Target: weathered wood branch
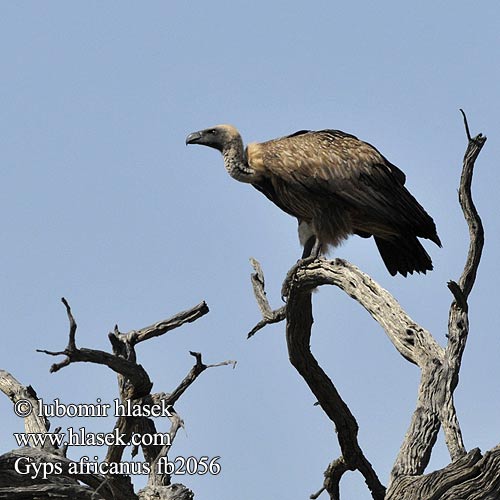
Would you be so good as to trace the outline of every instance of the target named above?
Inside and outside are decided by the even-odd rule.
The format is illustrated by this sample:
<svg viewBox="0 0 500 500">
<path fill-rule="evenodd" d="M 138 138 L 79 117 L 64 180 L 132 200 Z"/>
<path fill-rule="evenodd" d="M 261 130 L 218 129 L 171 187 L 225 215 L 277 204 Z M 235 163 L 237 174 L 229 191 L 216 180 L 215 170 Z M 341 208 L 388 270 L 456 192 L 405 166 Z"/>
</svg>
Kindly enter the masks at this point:
<svg viewBox="0 0 500 500">
<path fill-rule="evenodd" d="M 290 282 L 284 287 L 287 291 L 286 320 L 286 337 L 290 361 L 304 379 L 325 412 L 335 425 L 342 455 L 328 470 L 325 479 L 324 489 L 330 493 L 332 499 L 339 499 L 339 490 L 338 485 L 343 473 L 349 470 L 359 470 L 363 475 L 373 497 L 379 500 L 384 499 L 385 489 L 360 447 L 357 439 L 358 427 L 357 422 L 330 379 L 319 365 L 310 350 L 311 327 L 313 322 L 311 296 L 313 288 L 329 282 L 328 270 L 333 270 L 334 274 L 345 269 L 348 264 L 338 258 L 334 263 L 323 259 L 316 259 L 308 264 L 296 266 L 294 272 L 290 274 Z M 358 289 L 369 293 L 369 288 L 359 288 L 352 281 L 348 281 L 352 286 L 351 294 L 356 294 Z M 262 276 L 258 281 L 254 279 L 254 290 L 265 285 Z M 267 300 L 262 290 L 255 294 L 258 301 Z M 253 263 L 258 274 L 262 274 L 261 267 Z M 370 279 L 360 272 L 357 277 Z M 404 341 L 400 347 L 406 352 Z M 373 314 L 379 314 L 378 310 L 374 309 Z M 261 311 L 267 309 L 261 306 Z M 393 310 L 388 306 L 387 311 Z M 413 325 L 410 319 L 409 324 Z M 407 329 L 405 324 L 405 334 Z"/>
<path fill-rule="evenodd" d="M 24 421 L 25 433 L 29 434 L 44 433 L 49 431 L 50 427 L 50 421 L 44 416 L 39 416 L 39 400 L 35 390 L 30 386 L 24 386 L 13 376 L 5 370 L 0 370 L 0 390 L 11 399 L 15 406 L 15 411 L 17 415 L 24 416 Z M 43 447 L 38 444 L 31 441 L 31 446 L 37 448 L 44 449 L 49 452 L 55 453 L 56 449 L 51 443 L 45 443 Z"/>
<path fill-rule="evenodd" d="M 286 305 L 276 310 L 271 309 L 265 290 L 265 280 L 261 265 L 256 259 L 252 258 L 250 260 L 255 272 L 251 274 L 251 280 L 254 293 L 257 303 L 262 315 L 263 319 L 256 324 L 248 334 L 247 338 L 251 337 L 260 330 L 269 324 L 276 323 L 284 320 L 286 316 Z"/>
<path fill-rule="evenodd" d="M 114 371 L 128 380 L 130 383 L 131 392 L 127 394 L 128 399 L 133 399 L 141 397 L 149 393 L 152 387 L 152 383 L 147 373 L 141 365 L 119 356 L 114 355 L 104 351 L 84 348 L 77 348 L 75 338 L 77 325 L 67 301 L 64 297 L 62 300 L 66 308 L 70 325 L 69 340 L 68 345 L 64 351 L 52 351 L 37 349 L 37 352 L 43 353 L 54 356 L 61 355 L 65 355 L 66 359 L 59 363 L 53 364 L 50 369 L 51 374 L 56 372 L 74 362 L 88 362 L 107 366 Z"/>
<path fill-rule="evenodd" d="M 487 139 L 481 133 L 472 139 L 465 114 L 462 110 L 468 141 L 468 145 L 464 157 L 459 190 L 459 200 L 469 231 L 470 240 L 468 253 L 462 274 L 458 282 L 454 284 L 450 281 L 448 285 L 455 299 L 450 307 L 448 325 L 448 340 L 445 355 L 451 373 L 447 380 L 446 391 L 448 399 L 452 399 L 454 391 L 458 383 L 460 366 L 469 331 L 468 308 L 467 300 L 475 282 L 484 244 L 484 231 L 481 220 L 473 201 L 471 187 L 475 162 Z M 465 448 L 455 414 L 451 414 L 446 418 L 441 419 L 445 434 L 445 438 L 452 460 L 456 460 L 465 454 Z M 443 407 L 444 412 L 454 411 L 454 405 L 448 402 Z"/>
<path fill-rule="evenodd" d="M 408 440 L 407 445 L 400 452 L 401 459 L 398 465 L 397 474 L 417 474 L 422 473 L 430 458 L 430 453 L 437 437 L 442 400 L 437 387 L 444 365 L 444 350 L 426 329 L 417 324 L 402 308 L 393 296 L 355 266 L 341 259 L 330 260 L 318 259 L 308 264 L 297 267 L 288 286 L 289 292 L 287 307 L 287 342 L 290 350 L 291 339 L 288 333 L 291 329 L 300 333 L 300 329 L 307 331 L 307 336 L 302 342 L 301 350 L 292 350 L 295 366 L 296 358 L 303 358 L 303 364 L 309 368 L 318 364 L 310 357 L 309 342 L 312 319 L 310 308 L 310 290 L 326 284 L 337 286 L 364 307 L 382 327 L 395 347 L 402 356 L 422 369 L 421 387 L 416 411 L 413 417 L 409 432 L 425 437 L 427 445 L 423 449 L 421 444 L 414 450 L 414 440 Z M 334 420 L 332 409 L 328 411 L 322 408 L 335 423 L 337 428 L 339 443 L 343 434 L 339 428 L 346 428 L 343 419 Z M 328 396 L 323 395 L 324 399 L 330 402 L 337 398 L 338 394 L 330 387 Z M 319 378 L 315 381 L 306 381 L 321 404 L 319 397 L 311 385 L 323 384 L 327 381 L 320 382 Z M 295 294 L 303 295 L 308 301 L 295 300 Z M 344 443 L 348 443 L 357 451 L 358 445 L 353 445 L 353 440 L 346 439 Z M 342 450 L 344 460 L 350 465 L 348 459 Z M 309 375 L 299 370 L 305 379 Z M 337 400 L 340 408 L 346 404 Z M 368 477 L 369 468 L 365 467 L 365 471 Z"/>
<path fill-rule="evenodd" d="M 342 468 L 334 467 L 330 468 L 330 473 L 325 479 L 325 487 L 333 500 L 340 499 L 339 488 L 339 482 L 342 475 L 346 470 L 359 470 L 364 477 L 374 499 L 379 500 L 383 499 L 385 495 L 385 489 L 379 480 L 372 466 L 365 456 L 358 442 L 358 425 L 348 406 L 343 400 L 331 380 L 321 368 L 312 354 L 310 348 L 310 339 L 313 320 L 311 295 L 313 289 L 317 286 L 309 286 L 309 281 L 298 276 L 292 282 L 288 292 L 286 337 L 290 361 L 303 378 L 317 399 L 319 404 L 335 425 L 338 439 L 342 455 L 341 459 Z M 308 266 L 322 265 L 323 261 L 315 261 Z M 304 268 L 298 268 L 297 274 L 301 273 Z"/>
<path fill-rule="evenodd" d="M 200 318 L 210 311 L 207 305 L 204 301 L 188 310 L 180 312 L 168 319 L 161 321 L 149 326 L 136 331 L 135 329 L 125 334 L 121 334 L 121 340 L 125 341 L 133 345 L 137 344 L 155 337 L 160 336 L 187 323 L 193 322 Z"/>
<path fill-rule="evenodd" d="M 471 189 L 475 162 L 485 143 L 487 138 L 480 133 L 472 139 L 467 131 L 468 139 L 468 145 L 464 156 L 462 173 L 460 182 L 459 193 L 459 201 L 466 221 L 468 225 L 470 238 L 468 254 L 462 275 L 458 283 L 465 297 L 468 298 L 474 284 L 481 257 L 484 244 L 484 232 L 483 225 L 472 198 L 472 193 Z M 467 119 L 463 113 L 466 128 L 468 132 Z"/>
<path fill-rule="evenodd" d="M 208 368 L 230 365 L 234 368 L 236 365 L 236 361 L 230 360 L 210 365 L 206 365 L 202 362 L 202 358 L 201 353 L 195 352 L 190 351 L 190 354 L 195 357 L 196 361 L 194 365 L 184 379 L 180 382 L 178 386 L 166 399 L 168 404 L 173 405 L 181 396 L 186 390 L 197 378 L 200 374 Z"/>
<path fill-rule="evenodd" d="M 448 342 L 441 359 L 427 358 L 421 366 L 422 372 L 416 409 L 391 474 L 391 482 L 400 475 L 421 475 L 428 463 L 440 426 L 442 426 L 446 442 L 452 461 L 461 458 L 466 452 L 453 400 L 453 393 L 457 385 L 462 356 L 465 348 L 469 328 L 467 299 L 472 289 L 481 257 L 484 240 L 484 233 L 481 221 L 473 203 L 471 189 L 472 179 L 475 162 L 487 139 L 480 134 L 472 139 L 470 135 L 468 124 L 464 113 L 464 119 L 468 143 L 464 157 L 459 190 L 459 199 L 465 219 L 469 228 L 470 241 L 468 254 L 462 275 L 458 283 L 451 281 L 447 284 L 455 299 L 450 308 L 448 324 Z"/>
<path fill-rule="evenodd" d="M 184 426 L 182 419 L 174 412 L 170 418 L 172 423 L 169 432 L 170 440 L 159 451 L 155 458 L 151 463 L 151 472 L 148 479 L 148 487 L 168 486 L 171 482 L 170 479 L 170 475 L 159 472 L 157 467 L 160 460 L 166 456 L 170 449 L 180 427 Z"/>
<path fill-rule="evenodd" d="M 482 456 L 478 448 L 474 449 L 465 455 L 459 458 L 444 468 L 425 475 L 409 476 L 400 476 L 393 482 L 385 500 L 453 500 L 462 499 L 495 500 L 500 498 L 500 446 L 497 446 Z"/>
<path fill-rule="evenodd" d="M 328 492 L 331 498 L 340 498 L 340 481 L 344 473 L 349 470 L 343 457 L 340 457 L 333 461 L 327 468 L 324 473 L 325 480 L 323 486 L 317 492 L 310 495 L 310 500 L 316 500 L 324 491 Z"/>
</svg>

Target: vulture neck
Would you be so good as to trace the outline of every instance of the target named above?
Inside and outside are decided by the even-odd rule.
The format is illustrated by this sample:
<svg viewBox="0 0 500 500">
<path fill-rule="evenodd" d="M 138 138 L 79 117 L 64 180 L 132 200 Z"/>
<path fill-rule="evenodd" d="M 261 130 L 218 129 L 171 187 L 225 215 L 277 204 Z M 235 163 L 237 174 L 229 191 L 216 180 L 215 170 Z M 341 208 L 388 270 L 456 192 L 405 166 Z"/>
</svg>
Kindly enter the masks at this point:
<svg viewBox="0 0 500 500">
<path fill-rule="evenodd" d="M 249 166 L 244 149 L 241 137 L 238 137 L 231 140 L 230 142 L 226 144 L 222 152 L 224 160 L 225 168 L 231 177 L 241 182 L 252 183 L 256 178 L 255 171 Z"/>
</svg>

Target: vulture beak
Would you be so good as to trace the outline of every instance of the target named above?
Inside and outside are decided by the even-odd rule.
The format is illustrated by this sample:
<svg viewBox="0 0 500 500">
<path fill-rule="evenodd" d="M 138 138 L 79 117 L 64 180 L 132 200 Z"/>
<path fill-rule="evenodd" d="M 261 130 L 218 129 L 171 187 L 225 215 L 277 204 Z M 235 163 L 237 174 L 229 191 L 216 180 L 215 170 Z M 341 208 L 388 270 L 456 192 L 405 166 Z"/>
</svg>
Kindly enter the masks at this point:
<svg viewBox="0 0 500 500">
<path fill-rule="evenodd" d="M 193 144 L 199 144 L 201 139 L 203 135 L 202 132 L 198 131 L 199 132 L 194 132 L 188 135 L 185 142 L 186 142 L 186 145 Z"/>
</svg>

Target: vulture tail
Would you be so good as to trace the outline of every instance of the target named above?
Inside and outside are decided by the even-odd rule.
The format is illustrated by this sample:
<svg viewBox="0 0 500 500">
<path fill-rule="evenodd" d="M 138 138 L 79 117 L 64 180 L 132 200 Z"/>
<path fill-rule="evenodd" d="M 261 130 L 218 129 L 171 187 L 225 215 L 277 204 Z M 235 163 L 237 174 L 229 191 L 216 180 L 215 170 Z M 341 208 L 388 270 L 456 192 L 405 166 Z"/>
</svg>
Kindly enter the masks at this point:
<svg viewBox="0 0 500 500">
<path fill-rule="evenodd" d="M 400 235 L 399 237 L 389 240 L 374 237 L 377 246 L 383 260 L 390 274 L 394 276 L 397 272 L 406 277 L 408 273 L 413 274 L 414 271 L 424 274 L 433 269 L 431 258 L 419 241 L 415 235 Z"/>
</svg>

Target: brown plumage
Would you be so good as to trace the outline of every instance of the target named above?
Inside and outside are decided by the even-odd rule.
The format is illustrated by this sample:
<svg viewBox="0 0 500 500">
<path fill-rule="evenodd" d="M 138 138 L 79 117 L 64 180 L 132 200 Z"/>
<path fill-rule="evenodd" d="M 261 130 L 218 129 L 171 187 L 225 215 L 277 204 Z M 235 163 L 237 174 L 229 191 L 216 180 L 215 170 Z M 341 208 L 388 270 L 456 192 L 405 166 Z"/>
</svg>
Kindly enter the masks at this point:
<svg viewBox="0 0 500 500">
<path fill-rule="evenodd" d="M 304 248 L 303 257 L 316 256 L 330 246 L 337 246 L 352 233 L 366 238 L 372 235 L 390 275 L 427 271 L 433 268 L 431 259 L 419 241 L 418 237 L 429 239 L 441 246 L 433 220 L 405 187 L 405 175 L 399 168 L 392 164 L 375 148 L 351 135 L 337 130 L 303 131 L 281 138 L 262 143 L 251 143 L 245 150 L 240 134 L 231 125 L 221 125 L 188 135 L 185 144 L 201 144 L 217 149 L 223 154 L 225 166 L 230 175 L 239 181 L 251 184 L 284 211 L 298 219 L 300 240 Z"/>
</svg>

